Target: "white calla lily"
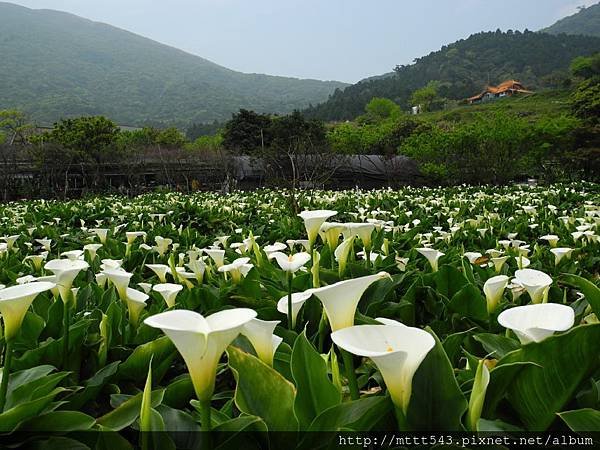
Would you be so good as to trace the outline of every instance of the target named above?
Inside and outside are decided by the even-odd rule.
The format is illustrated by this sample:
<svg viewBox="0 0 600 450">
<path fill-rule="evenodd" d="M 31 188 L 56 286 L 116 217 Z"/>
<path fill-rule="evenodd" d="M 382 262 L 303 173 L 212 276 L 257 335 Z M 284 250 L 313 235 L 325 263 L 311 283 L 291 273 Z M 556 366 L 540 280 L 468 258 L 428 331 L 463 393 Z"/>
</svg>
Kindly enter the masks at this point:
<svg viewBox="0 0 600 450">
<path fill-rule="evenodd" d="M 296 319 L 299 312 L 304 303 L 312 296 L 312 288 L 302 292 L 297 292 L 292 294 L 292 328 L 295 327 Z M 277 304 L 277 310 L 281 313 L 287 315 L 288 311 L 288 296 L 286 295 L 279 300 Z"/>
<path fill-rule="evenodd" d="M 354 318 L 357 306 L 362 296 L 369 286 L 375 282 L 386 278 L 391 279 L 390 275 L 386 272 L 381 272 L 377 274 L 342 281 L 323 287 L 314 289 L 310 292 L 319 298 L 324 308 L 330 323 L 332 331 L 336 331 L 340 329 L 353 326 L 354 322 Z"/>
<path fill-rule="evenodd" d="M 210 402 L 214 389 L 217 365 L 221 356 L 227 347 L 239 334 L 243 325 L 256 317 L 256 312 L 250 309 L 242 308 L 219 311 L 205 318 L 197 312 L 182 310 L 174 310 L 165 312 L 146 318 L 144 322 L 149 326 L 161 329 L 171 340 L 185 361 L 198 399 L 202 402 Z"/>
<path fill-rule="evenodd" d="M 135 327 L 139 321 L 139 317 L 141 313 L 146 306 L 146 301 L 148 300 L 149 296 L 143 292 L 136 290 L 132 288 L 127 288 L 126 293 L 126 301 L 129 313 L 129 320 L 131 324 Z"/>
<path fill-rule="evenodd" d="M 146 264 L 146 267 L 150 269 L 156 274 L 159 279 L 160 283 L 167 283 L 166 276 L 166 274 L 171 272 L 170 268 L 168 265 L 162 264 Z"/>
<path fill-rule="evenodd" d="M 382 375 L 394 404 L 406 415 L 412 391 L 412 379 L 418 368 L 429 352 L 435 345 L 435 341 L 432 335 L 421 329 L 405 326 L 399 323 L 392 323 L 384 325 L 362 325 L 345 328 L 335 331 L 331 334 L 331 338 L 337 346 L 351 353 L 359 356 L 368 357 L 376 364 Z"/>
<path fill-rule="evenodd" d="M 225 250 L 220 249 L 216 249 L 208 248 L 210 249 L 205 249 L 203 250 L 214 262 L 217 268 L 218 268 L 224 265 Z"/>
<path fill-rule="evenodd" d="M 313 211 L 304 211 L 297 215 L 303 219 L 305 227 L 307 232 L 309 244 L 309 251 L 311 250 L 315 242 L 322 224 L 328 219 L 338 213 L 336 211 L 328 210 L 315 210 Z"/>
<path fill-rule="evenodd" d="M 557 266 L 564 257 L 570 258 L 571 254 L 572 254 L 573 250 L 572 248 L 560 247 L 562 248 L 553 248 L 549 250 L 554 254 L 555 258 L 555 266 Z"/>
<path fill-rule="evenodd" d="M 273 340 L 275 327 L 281 322 L 279 321 L 266 321 L 254 318 L 244 324 L 241 329 L 241 334 L 245 336 L 252 344 L 259 358 L 267 365 L 272 366 L 273 362 L 274 353 L 277 347 L 274 347 L 274 341 Z"/>
<path fill-rule="evenodd" d="M 311 260 L 311 255 L 305 252 L 302 252 L 290 255 L 289 256 L 281 252 L 274 252 L 269 255 L 270 258 L 274 258 L 277 262 L 280 268 L 284 271 L 290 273 L 294 273 L 296 272 L 307 263 Z"/>
<path fill-rule="evenodd" d="M 507 286 L 509 281 L 509 277 L 504 275 L 500 275 L 489 278 L 484 284 L 483 289 L 486 298 L 487 304 L 487 309 L 490 314 L 495 311 L 503 295 L 504 291 Z"/>
<path fill-rule="evenodd" d="M 502 326 L 512 330 L 517 336 L 523 345 L 533 342 L 540 342 L 556 332 L 565 331 L 571 328 L 574 323 L 574 310 L 570 307 L 566 305 L 550 303 L 543 304 L 535 304 L 511 308 L 504 311 L 498 316 L 498 323 Z"/>
<path fill-rule="evenodd" d="M 548 291 L 553 281 L 551 277 L 545 273 L 534 269 L 523 269 L 515 271 L 515 278 L 527 291 L 530 296 L 533 304 L 544 302 L 545 304 Z"/>
<path fill-rule="evenodd" d="M 434 273 L 438 271 L 438 262 L 440 257 L 444 256 L 444 253 L 434 249 L 425 247 L 423 248 L 417 248 L 416 250 L 427 259 Z"/>
<path fill-rule="evenodd" d="M 113 285 L 114 285 L 121 300 L 126 301 L 127 295 L 127 289 L 129 285 L 130 280 L 133 274 L 120 269 L 107 269 L 102 272 Z"/>
<path fill-rule="evenodd" d="M 48 261 L 43 268 L 52 272 L 55 277 L 55 282 L 59 290 L 60 295 L 63 301 L 67 304 L 69 304 L 72 298 L 71 291 L 72 284 L 74 280 L 81 271 L 89 268 L 89 264 L 82 260 L 58 259 Z"/>
<path fill-rule="evenodd" d="M 27 283 L 5 288 L 0 290 L 0 314 L 2 315 L 4 323 L 4 337 L 7 341 L 11 340 L 15 337 L 19 330 L 26 313 L 34 299 L 41 293 L 55 288 L 55 283 L 41 281 Z"/>
<path fill-rule="evenodd" d="M 170 309 L 175 305 L 176 299 L 178 293 L 183 290 L 183 286 L 179 284 L 171 283 L 160 283 L 162 284 L 157 284 L 152 287 L 152 290 L 159 293 L 163 298 Z"/>
</svg>

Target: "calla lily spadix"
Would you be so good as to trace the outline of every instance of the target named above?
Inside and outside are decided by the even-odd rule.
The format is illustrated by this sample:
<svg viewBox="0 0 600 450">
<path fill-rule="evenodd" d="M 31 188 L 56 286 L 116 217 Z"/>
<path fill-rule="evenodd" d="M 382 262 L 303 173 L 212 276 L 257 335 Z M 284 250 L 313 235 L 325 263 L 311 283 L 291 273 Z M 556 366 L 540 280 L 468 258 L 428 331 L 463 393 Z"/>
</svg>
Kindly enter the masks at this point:
<svg viewBox="0 0 600 450">
<path fill-rule="evenodd" d="M 72 298 L 71 291 L 72 284 L 74 280 L 81 271 L 85 270 L 89 267 L 88 263 L 82 260 L 56 259 L 50 261 L 45 264 L 44 268 L 52 272 L 55 276 L 55 282 L 59 290 L 60 296 L 65 304 L 69 304 Z"/>
<path fill-rule="evenodd" d="M 297 292 L 292 294 L 292 328 L 295 327 L 297 316 L 300 310 L 304 304 L 312 295 L 312 289 L 309 289 L 302 292 Z M 277 305 L 277 309 L 280 313 L 288 315 L 288 296 L 286 295 L 279 300 Z"/>
<path fill-rule="evenodd" d="M 303 219 L 305 227 L 307 232 L 309 244 L 309 251 L 311 251 L 314 244 L 318 235 L 320 229 L 323 223 L 328 219 L 333 216 L 337 214 L 337 211 L 327 210 L 316 210 L 312 211 L 304 211 L 297 215 Z"/>
<path fill-rule="evenodd" d="M 418 368 L 429 352 L 435 345 L 435 341 L 432 335 L 425 331 L 418 328 L 410 327 L 397 323 L 389 323 L 385 325 L 362 325 L 349 327 L 335 331 L 331 334 L 331 338 L 337 346 L 351 353 L 359 356 L 368 357 L 376 364 L 382 375 L 394 404 L 406 415 L 412 391 L 412 379 Z"/>
<path fill-rule="evenodd" d="M 499 275 L 489 278 L 485 283 L 483 289 L 486 298 L 487 304 L 487 309 L 490 314 L 495 311 L 499 303 L 502 298 L 504 291 L 507 286 L 510 278 L 504 275 Z"/>
<path fill-rule="evenodd" d="M 534 304 L 510 308 L 502 312 L 498 317 L 498 323 L 502 326 L 512 330 L 517 336 L 523 345 L 533 342 L 540 342 L 556 332 L 566 331 L 573 326 L 575 314 L 573 309 L 566 305 L 551 303 L 545 303 L 543 304 Z"/>
<path fill-rule="evenodd" d="M 515 271 L 515 278 L 527 291 L 531 298 L 533 304 L 546 303 L 548 291 L 553 281 L 551 277 L 545 273 L 534 269 L 524 269 Z"/>
<path fill-rule="evenodd" d="M 183 358 L 189 371 L 196 395 L 201 402 L 210 402 L 214 389 L 217 365 L 221 356 L 229 344 L 239 335 L 243 325 L 256 317 L 256 312 L 250 309 L 242 308 L 219 311 L 205 318 L 198 313 L 186 310 L 174 310 L 165 312 L 146 318 L 143 322 L 149 326 L 161 329 L 173 343 Z"/>
<path fill-rule="evenodd" d="M 391 279 L 391 276 L 386 272 L 381 272 L 377 274 L 342 281 L 323 287 L 314 289 L 310 292 L 317 297 L 322 303 L 333 332 L 343 328 L 353 326 L 354 322 L 354 318 L 357 306 L 362 296 L 369 286 L 375 282 L 386 278 Z"/>
<path fill-rule="evenodd" d="M 275 328 L 281 321 L 266 321 L 254 318 L 243 325 L 241 329 L 241 334 L 245 336 L 252 344 L 259 358 L 267 365 L 272 366 L 274 354 L 277 348 L 282 341 L 281 337 L 274 335 Z"/>
<path fill-rule="evenodd" d="M 423 248 L 417 248 L 416 250 L 427 259 L 434 273 L 438 271 L 438 262 L 440 257 L 444 256 L 444 253 L 434 249 L 425 247 Z"/>
<path fill-rule="evenodd" d="M 169 283 L 160 283 L 162 284 L 157 284 L 152 287 L 152 290 L 159 293 L 163 298 L 169 308 L 175 307 L 176 298 L 177 294 L 182 290 L 183 290 L 183 286 L 179 284 Z"/>
<path fill-rule="evenodd" d="M 269 255 L 270 258 L 274 258 L 277 262 L 280 268 L 284 271 L 290 273 L 295 273 L 302 267 L 311 260 L 311 255 L 305 252 L 302 252 L 290 255 L 289 256 L 281 252 L 274 252 Z"/>
</svg>

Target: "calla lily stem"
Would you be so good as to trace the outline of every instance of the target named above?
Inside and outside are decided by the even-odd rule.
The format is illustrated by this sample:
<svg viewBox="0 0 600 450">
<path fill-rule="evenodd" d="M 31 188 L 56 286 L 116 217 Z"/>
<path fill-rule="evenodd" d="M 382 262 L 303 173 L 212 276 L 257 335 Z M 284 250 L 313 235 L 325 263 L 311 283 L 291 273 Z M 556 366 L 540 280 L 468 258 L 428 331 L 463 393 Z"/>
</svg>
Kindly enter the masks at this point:
<svg viewBox="0 0 600 450">
<path fill-rule="evenodd" d="M 293 330 L 293 323 L 292 302 L 292 287 L 293 275 L 292 271 L 287 273 L 288 289 L 288 303 L 287 307 L 288 311 L 288 326 L 289 330 Z"/>
<path fill-rule="evenodd" d="M 68 363 L 69 341 L 70 314 L 70 308 L 68 303 L 64 301 L 63 306 L 63 329 L 64 327 L 63 334 L 63 364 L 62 362 L 63 369 L 66 369 Z"/>
<path fill-rule="evenodd" d="M 211 423 L 211 408 L 210 401 L 200 401 L 200 409 L 201 425 L 204 431 L 211 431 L 212 428 Z"/>
<path fill-rule="evenodd" d="M 410 431 L 405 413 L 402 410 L 402 409 L 395 405 L 394 409 L 399 431 Z"/>
<path fill-rule="evenodd" d="M 4 354 L 4 359 L 2 373 L 2 378 L 0 386 L 0 413 L 4 412 L 4 406 L 5 406 L 7 390 L 10 371 L 11 362 L 12 358 L 12 340 L 10 340 L 5 343 Z"/>
<path fill-rule="evenodd" d="M 358 400 L 360 396 L 353 362 L 352 355 L 348 352 L 340 348 L 341 355 L 343 360 L 349 387 L 351 399 L 354 400 Z"/>
</svg>

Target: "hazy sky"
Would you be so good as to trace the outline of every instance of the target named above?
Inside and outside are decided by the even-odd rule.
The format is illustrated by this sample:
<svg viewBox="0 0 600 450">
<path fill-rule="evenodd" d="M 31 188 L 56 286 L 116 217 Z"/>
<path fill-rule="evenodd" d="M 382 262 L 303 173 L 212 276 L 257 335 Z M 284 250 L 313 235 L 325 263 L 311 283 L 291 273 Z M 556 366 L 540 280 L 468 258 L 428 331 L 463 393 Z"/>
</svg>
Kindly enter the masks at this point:
<svg viewBox="0 0 600 450">
<path fill-rule="evenodd" d="M 119 27 L 190 52 L 232 69 L 249 72 L 354 82 L 365 77 L 390 72 L 396 64 L 406 64 L 447 44 L 477 31 L 503 29 L 536 30 L 549 25 L 558 19 L 575 12 L 578 5 L 594 5 L 598 0 L 91 0 L 7 0 L 32 8 L 44 8 L 62 10 Z"/>
</svg>

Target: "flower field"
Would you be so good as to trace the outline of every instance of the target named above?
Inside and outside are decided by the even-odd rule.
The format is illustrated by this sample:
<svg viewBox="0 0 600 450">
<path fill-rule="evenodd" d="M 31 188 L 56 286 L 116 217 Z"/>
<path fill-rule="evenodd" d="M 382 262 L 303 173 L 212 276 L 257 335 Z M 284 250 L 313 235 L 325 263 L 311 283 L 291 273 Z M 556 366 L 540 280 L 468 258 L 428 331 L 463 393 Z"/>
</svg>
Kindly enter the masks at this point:
<svg viewBox="0 0 600 450">
<path fill-rule="evenodd" d="M 77 439 L 70 433 L 88 430 L 118 431 L 107 445 L 97 432 L 84 439 L 89 448 L 180 447 L 198 431 L 212 431 L 209 446 L 225 445 L 221 440 L 235 432 L 371 430 L 434 431 L 600 431 L 600 240 L 600 185 L 580 184 L 539 187 L 471 188 L 331 191 L 306 192 L 292 202 L 285 192 L 269 191 L 195 194 L 161 193 L 132 198 L 110 197 L 68 201 L 27 201 L 1 205 L 0 288 L 2 375 L 0 386 L 0 433 L 18 440 L 52 439 L 46 433 L 69 433 L 62 441 Z M 317 448 L 307 432 L 302 448 Z M 166 431 L 153 439 L 146 431 Z M 290 212 L 296 202 L 301 213 Z"/>
</svg>

